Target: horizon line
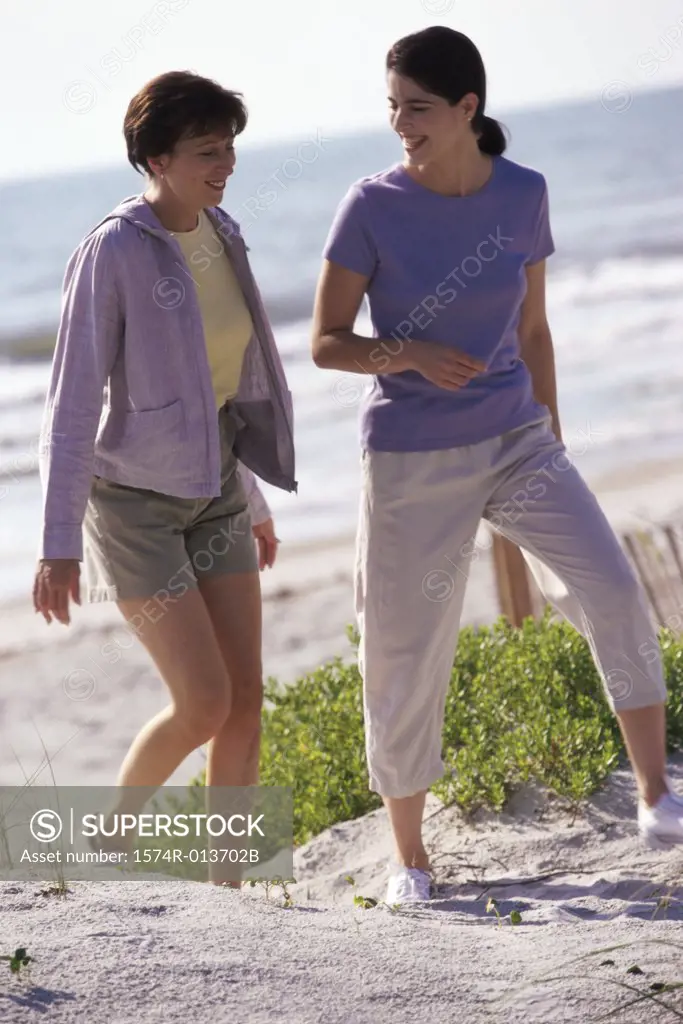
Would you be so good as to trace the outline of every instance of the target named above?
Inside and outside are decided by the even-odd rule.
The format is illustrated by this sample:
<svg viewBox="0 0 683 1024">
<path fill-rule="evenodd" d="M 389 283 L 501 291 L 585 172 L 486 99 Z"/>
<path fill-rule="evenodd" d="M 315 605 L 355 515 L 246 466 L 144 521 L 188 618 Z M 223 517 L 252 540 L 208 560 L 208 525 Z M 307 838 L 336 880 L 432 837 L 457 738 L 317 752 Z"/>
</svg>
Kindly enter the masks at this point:
<svg viewBox="0 0 683 1024">
<path fill-rule="evenodd" d="M 49 178 L 62 178 L 87 174 L 106 174 L 126 168 L 133 170 L 125 158 L 121 162 L 109 161 L 105 163 L 81 164 L 71 167 L 59 167 L 47 172 L 33 172 L 23 176 L 11 175 L 4 177 L 0 169 L 0 188 L 44 181 Z M 505 108 L 497 112 L 496 119 L 502 122 L 505 117 L 534 112 L 541 113 L 564 107 L 581 106 L 591 101 L 600 102 L 601 93 L 592 91 L 560 98 L 544 103 L 531 102 Z M 625 82 L 615 80 L 605 85 L 602 91 L 613 84 L 626 85 L 633 97 L 683 91 L 683 79 L 678 82 L 669 83 L 659 86 L 632 88 Z M 336 131 L 337 137 L 348 138 L 375 135 L 386 126 L 385 120 L 378 120 L 376 124 L 366 124 L 355 127 L 345 127 Z M 254 152 L 266 150 L 275 145 L 284 144 L 297 138 L 297 133 L 276 135 L 270 140 L 260 139 L 253 142 L 245 142 L 241 148 Z M 331 131 L 330 126 L 317 126 L 318 130 Z"/>
</svg>

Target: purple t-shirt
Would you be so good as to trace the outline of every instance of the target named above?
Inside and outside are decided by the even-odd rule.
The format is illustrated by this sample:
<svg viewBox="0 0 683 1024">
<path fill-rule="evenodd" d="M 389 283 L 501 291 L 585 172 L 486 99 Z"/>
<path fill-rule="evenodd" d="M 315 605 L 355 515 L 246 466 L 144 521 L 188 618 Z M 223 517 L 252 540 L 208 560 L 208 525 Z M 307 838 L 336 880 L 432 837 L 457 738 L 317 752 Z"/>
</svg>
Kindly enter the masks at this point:
<svg viewBox="0 0 683 1024">
<path fill-rule="evenodd" d="M 501 156 L 494 158 L 492 174 L 480 191 L 467 197 L 445 197 L 415 182 L 401 164 L 353 184 L 338 208 L 324 248 L 324 257 L 346 268 L 370 277 L 367 294 L 377 351 L 371 357 L 378 370 L 360 416 L 362 447 L 388 451 L 434 450 L 476 443 L 547 416 L 547 409 L 534 401 L 530 373 L 520 358 L 517 329 L 526 289 L 525 267 L 549 256 L 555 250 L 549 224 L 547 186 L 543 174 Z M 487 370 L 456 392 L 440 388 L 415 371 L 389 373 L 391 352 L 421 340 L 450 344 L 486 362 Z"/>
</svg>

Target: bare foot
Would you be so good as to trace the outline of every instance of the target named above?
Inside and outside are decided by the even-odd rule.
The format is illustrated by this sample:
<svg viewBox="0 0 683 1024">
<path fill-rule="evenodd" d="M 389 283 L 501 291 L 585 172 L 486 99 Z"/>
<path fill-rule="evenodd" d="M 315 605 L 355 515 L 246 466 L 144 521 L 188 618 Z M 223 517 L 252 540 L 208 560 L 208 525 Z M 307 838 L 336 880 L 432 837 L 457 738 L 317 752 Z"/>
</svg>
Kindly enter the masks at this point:
<svg viewBox="0 0 683 1024">
<path fill-rule="evenodd" d="M 128 855 L 132 854 L 134 850 L 134 843 L 135 837 L 130 831 L 123 834 L 105 835 L 101 833 L 88 837 L 88 841 L 91 848 L 95 852 L 124 853 Z M 108 831 L 111 827 L 112 821 L 108 820 L 104 823 Z"/>
</svg>

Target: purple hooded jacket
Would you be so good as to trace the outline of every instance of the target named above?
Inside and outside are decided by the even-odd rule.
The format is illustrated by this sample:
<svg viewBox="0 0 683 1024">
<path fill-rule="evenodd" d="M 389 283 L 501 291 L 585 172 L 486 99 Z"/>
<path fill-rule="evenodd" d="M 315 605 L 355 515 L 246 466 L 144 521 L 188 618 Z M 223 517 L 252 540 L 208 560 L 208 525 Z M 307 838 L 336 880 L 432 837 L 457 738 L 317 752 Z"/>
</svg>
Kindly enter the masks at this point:
<svg viewBox="0 0 683 1024">
<path fill-rule="evenodd" d="M 40 472 L 44 498 L 43 529 L 39 558 L 83 558 L 82 527 L 93 474 L 126 485 L 182 497 L 220 496 L 220 443 L 217 413 L 200 312 L 190 271 L 177 241 L 163 226 L 141 195 L 125 200 L 85 237 L 70 258 L 65 272 L 61 317 L 41 429 Z M 246 351 L 238 392 L 231 404 L 239 427 L 235 449 L 254 524 L 269 518 L 270 511 L 253 474 L 281 489 L 296 493 L 292 398 L 264 307 L 249 265 L 246 246 L 236 222 L 219 207 L 206 210 L 216 229 L 215 248 L 200 258 L 215 258 L 224 246 L 242 288 L 253 319 L 254 332 Z"/>
</svg>

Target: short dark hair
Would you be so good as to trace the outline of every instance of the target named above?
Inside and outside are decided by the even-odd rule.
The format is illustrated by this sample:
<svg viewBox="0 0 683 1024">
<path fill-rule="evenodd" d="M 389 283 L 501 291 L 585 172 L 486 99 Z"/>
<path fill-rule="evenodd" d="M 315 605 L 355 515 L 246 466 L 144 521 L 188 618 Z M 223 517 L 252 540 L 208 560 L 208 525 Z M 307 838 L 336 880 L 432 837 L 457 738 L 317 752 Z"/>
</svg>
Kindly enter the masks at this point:
<svg viewBox="0 0 683 1024">
<path fill-rule="evenodd" d="M 471 125 L 477 135 L 479 150 L 490 155 L 500 155 L 506 150 L 507 141 L 503 128 L 495 119 L 485 115 L 486 95 L 486 72 L 480 52 L 470 38 L 458 31 L 442 26 L 432 26 L 426 29 L 401 38 L 389 50 L 386 60 L 386 69 L 413 80 L 426 91 L 444 98 L 452 105 L 456 105 L 468 93 L 475 93 L 479 100 L 478 108 Z"/>
<path fill-rule="evenodd" d="M 215 82 L 189 71 L 175 71 L 162 74 L 149 81 L 131 100 L 126 111 L 123 129 L 129 161 L 136 170 L 152 173 L 147 160 L 172 152 L 178 142 L 185 138 L 194 138 L 220 131 L 236 136 L 245 130 L 248 115 L 241 94 L 226 89 Z"/>
</svg>

